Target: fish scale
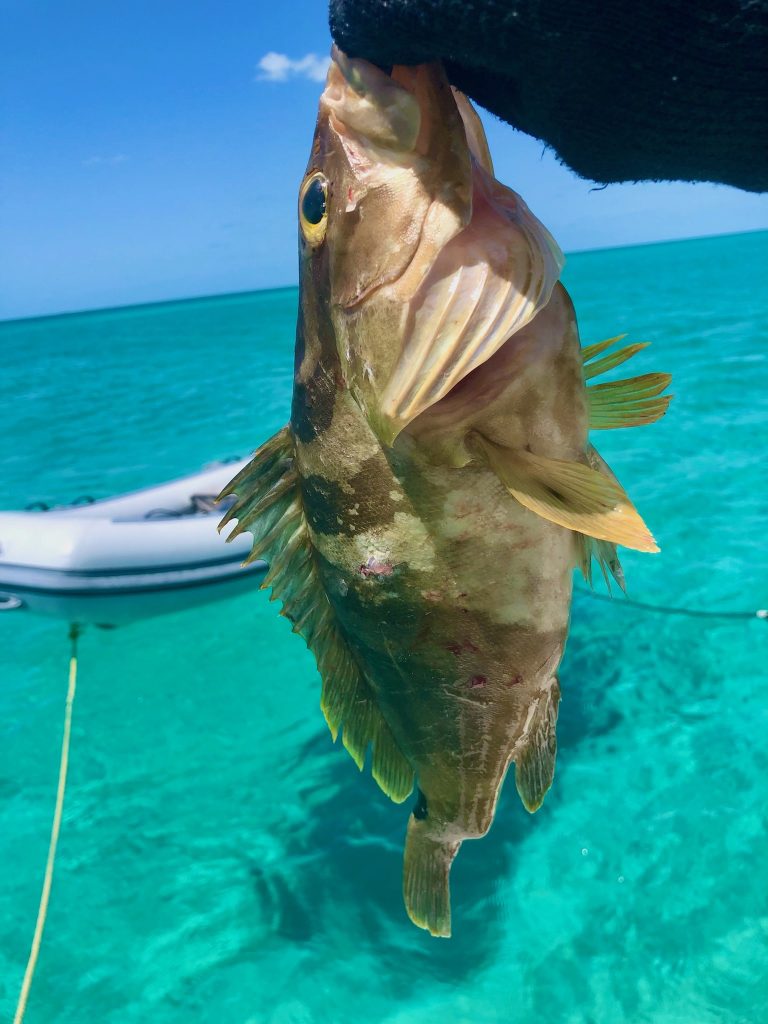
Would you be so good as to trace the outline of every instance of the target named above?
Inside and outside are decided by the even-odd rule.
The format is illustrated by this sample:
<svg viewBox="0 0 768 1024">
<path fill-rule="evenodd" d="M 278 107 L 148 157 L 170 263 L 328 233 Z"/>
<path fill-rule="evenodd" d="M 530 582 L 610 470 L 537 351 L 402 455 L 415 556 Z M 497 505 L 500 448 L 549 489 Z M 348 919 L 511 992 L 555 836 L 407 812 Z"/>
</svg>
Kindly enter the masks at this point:
<svg viewBox="0 0 768 1024">
<path fill-rule="evenodd" d="M 558 669 L 567 638 L 574 566 L 590 578 L 593 557 L 623 585 L 615 544 L 657 551 L 654 540 L 614 476 L 588 441 L 589 426 L 635 426 L 655 420 L 666 411 L 668 375 L 658 374 L 587 387 L 586 380 L 631 358 L 642 344 L 604 354 L 619 338 L 581 350 L 573 307 L 557 277 L 562 261 L 554 242 L 520 199 L 494 179 L 482 128 L 467 99 L 451 91 L 440 65 L 392 69 L 391 74 L 334 51 L 300 199 L 300 304 L 291 423 L 262 447 L 226 490 L 237 498 L 224 520 L 254 533 L 253 555 L 271 563 L 265 584 L 317 658 L 322 681 L 321 705 L 334 738 L 338 735 L 360 769 L 370 748 L 372 775 L 389 797 L 402 802 L 417 785 L 417 802 L 408 822 L 404 863 L 404 899 L 411 920 L 435 935 L 450 935 L 449 871 L 462 841 L 488 832 L 508 766 L 514 761 L 516 787 L 528 811 L 538 809 L 555 775 Z"/>
</svg>

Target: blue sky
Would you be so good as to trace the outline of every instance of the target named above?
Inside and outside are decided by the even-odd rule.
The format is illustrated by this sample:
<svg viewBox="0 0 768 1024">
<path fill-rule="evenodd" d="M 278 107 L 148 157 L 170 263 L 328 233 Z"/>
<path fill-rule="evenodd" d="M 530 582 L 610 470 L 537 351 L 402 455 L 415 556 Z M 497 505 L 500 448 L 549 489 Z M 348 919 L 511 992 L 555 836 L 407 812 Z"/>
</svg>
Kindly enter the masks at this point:
<svg viewBox="0 0 768 1024">
<path fill-rule="evenodd" d="M 33 0 L 0 0 L 0 319 L 296 283 L 295 194 L 309 151 L 319 90 L 316 62 L 327 54 L 330 42 L 323 0 L 233 1 L 227 4 L 170 0 L 121 4 L 76 0 L 61 5 Z M 540 144 L 485 116 L 498 176 L 522 194 L 567 251 L 768 227 L 768 196 L 755 196 L 722 186 L 674 184 L 612 186 L 599 192 L 564 168 Z"/>
</svg>

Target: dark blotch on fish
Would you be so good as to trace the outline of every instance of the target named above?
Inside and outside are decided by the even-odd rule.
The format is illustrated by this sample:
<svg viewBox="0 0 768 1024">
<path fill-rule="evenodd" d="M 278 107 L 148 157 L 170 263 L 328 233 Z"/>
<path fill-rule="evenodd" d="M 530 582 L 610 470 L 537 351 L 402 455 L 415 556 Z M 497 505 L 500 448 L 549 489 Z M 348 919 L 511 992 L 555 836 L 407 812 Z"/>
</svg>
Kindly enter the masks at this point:
<svg viewBox="0 0 768 1024">
<path fill-rule="evenodd" d="M 297 327 L 294 355 L 294 377 L 297 376 L 305 355 L 305 339 L 302 321 L 300 318 Z"/>
<path fill-rule="evenodd" d="M 426 795 L 418 788 L 417 795 L 417 800 L 412 812 L 414 817 L 418 820 L 422 820 L 426 819 L 428 812 Z"/>
<path fill-rule="evenodd" d="M 302 480 L 305 507 L 312 527 L 317 532 L 329 535 L 340 534 L 351 536 L 391 522 L 394 515 L 394 509 L 390 494 L 391 484 L 385 473 L 381 472 L 379 459 L 372 457 L 364 462 L 360 470 L 349 479 L 344 490 L 338 484 L 319 475 L 310 475 Z"/>
<path fill-rule="evenodd" d="M 399 563 L 394 573 L 379 580 L 376 589 L 378 610 L 387 623 L 388 629 L 400 636 L 403 648 L 399 653 L 401 657 L 408 658 L 408 645 L 418 634 L 425 621 L 418 604 L 408 590 L 403 588 L 401 576 L 407 578 L 409 570 L 408 562 Z M 320 555 L 315 554 L 324 576 L 333 590 L 343 577 L 347 587 L 344 597 L 344 607 L 350 623 L 350 641 L 357 645 L 365 645 L 368 651 L 366 640 L 378 641 L 379 633 L 366 631 L 363 627 L 370 617 L 370 605 L 371 583 L 361 572 L 344 578 L 339 570 Z M 369 652 L 371 657 L 377 657 L 372 647 Z"/>
<path fill-rule="evenodd" d="M 305 443 L 309 443 L 318 435 L 328 429 L 332 420 L 336 394 L 336 383 L 318 362 L 310 379 L 305 383 L 295 379 L 291 416 L 291 426 L 295 436 Z M 300 343 L 303 348 L 303 339 L 297 336 L 296 351 L 297 359 Z"/>
<path fill-rule="evenodd" d="M 318 474 L 312 474 L 301 480 L 305 511 L 312 527 L 317 533 L 334 534 L 342 532 L 351 533 L 344 529 L 341 508 L 347 497 L 339 484 Z"/>
</svg>

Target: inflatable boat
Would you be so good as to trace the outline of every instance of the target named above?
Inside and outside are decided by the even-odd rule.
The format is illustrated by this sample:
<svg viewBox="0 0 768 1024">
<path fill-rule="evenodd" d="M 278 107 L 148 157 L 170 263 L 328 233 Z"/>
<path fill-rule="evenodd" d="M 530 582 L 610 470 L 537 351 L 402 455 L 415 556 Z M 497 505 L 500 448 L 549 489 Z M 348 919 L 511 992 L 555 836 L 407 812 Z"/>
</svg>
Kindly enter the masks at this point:
<svg viewBox="0 0 768 1024">
<path fill-rule="evenodd" d="M 242 567 L 251 547 L 251 536 L 241 535 L 228 545 L 216 529 L 227 503 L 215 503 L 215 496 L 248 460 L 215 464 L 194 475 L 110 499 L 35 511 L 0 512 L 0 612 L 23 609 L 80 624 L 115 626 L 238 594 L 258 586 L 268 568 L 263 561 Z"/>
</svg>

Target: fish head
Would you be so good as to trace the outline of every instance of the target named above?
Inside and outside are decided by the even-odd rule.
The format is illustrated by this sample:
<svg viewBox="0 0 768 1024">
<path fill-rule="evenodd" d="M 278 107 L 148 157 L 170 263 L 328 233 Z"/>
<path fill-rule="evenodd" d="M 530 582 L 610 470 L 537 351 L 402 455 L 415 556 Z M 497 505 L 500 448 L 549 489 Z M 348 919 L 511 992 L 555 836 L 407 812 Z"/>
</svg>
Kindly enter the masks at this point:
<svg viewBox="0 0 768 1024">
<path fill-rule="evenodd" d="M 481 122 L 467 99 L 452 89 L 441 64 L 397 65 L 387 71 L 361 59 L 351 59 L 334 47 L 326 84 L 321 97 L 311 156 L 299 193 L 302 310 L 329 325 L 345 383 L 382 443 L 390 446 L 403 428 L 444 396 L 471 370 L 489 357 L 547 301 L 559 273 L 559 251 L 543 228 L 531 230 L 532 216 L 520 199 L 495 181 Z"/>
<path fill-rule="evenodd" d="M 441 65 L 395 66 L 390 74 L 362 59 L 350 59 L 334 47 L 326 85 L 320 99 L 318 120 L 310 161 L 301 189 L 299 211 L 303 258 L 311 261 L 321 244 L 327 249 L 329 304 L 344 310 L 357 310 L 376 289 L 401 278 L 424 243 L 425 229 L 432 247 L 436 252 L 467 223 L 471 214 L 471 169 L 463 126 Z M 327 218 L 319 231 L 311 222 L 311 206 L 323 192 Z"/>
</svg>

